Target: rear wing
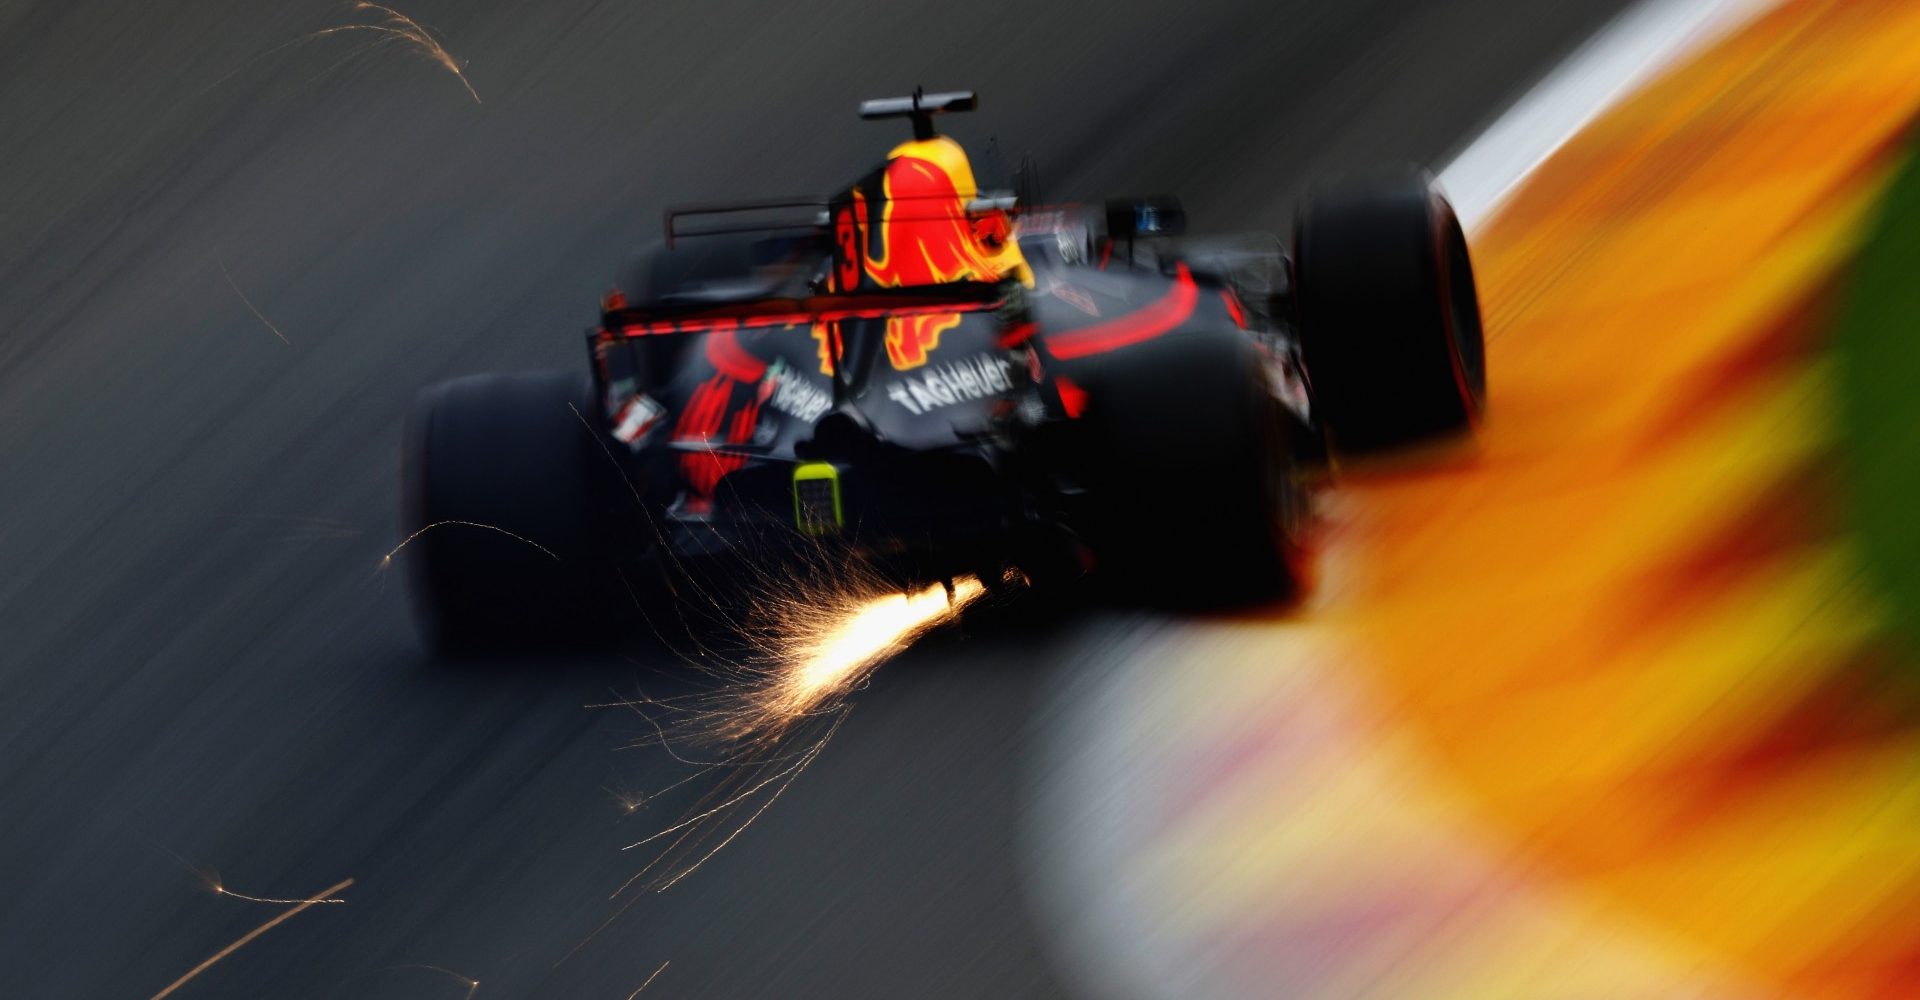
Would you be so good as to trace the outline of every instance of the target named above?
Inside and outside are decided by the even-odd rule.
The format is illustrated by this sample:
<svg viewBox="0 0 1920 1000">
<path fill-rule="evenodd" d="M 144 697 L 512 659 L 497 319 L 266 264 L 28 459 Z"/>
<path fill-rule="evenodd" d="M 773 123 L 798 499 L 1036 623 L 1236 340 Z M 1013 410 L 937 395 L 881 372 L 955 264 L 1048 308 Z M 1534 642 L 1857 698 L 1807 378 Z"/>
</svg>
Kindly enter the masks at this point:
<svg viewBox="0 0 1920 1000">
<path fill-rule="evenodd" d="M 850 293 L 829 293 L 797 298 L 764 298 L 722 303 L 696 302 L 603 309 L 601 328 L 589 335 L 597 357 L 602 356 L 602 345 L 618 340 L 637 346 L 648 343 L 671 343 L 657 338 L 694 334 L 712 335 L 730 340 L 729 334 L 743 330 L 825 325 L 833 349 L 821 352 L 832 379 L 835 406 L 861 391 L 882 345 L 881 330 L 870 327 L 842 328 L 845 321 L 880 320 L 901 316 L 994 313 L 999 326 L 999 343 L 1007 348 L 1031 338 L 1033 330 L 1025 287 L 1015 280 L 999 282 L 960 282 L 943 285 L 866 290 Z M 709 351 L 728 351 L 723 340 L 709 341 Z M 741 347 L 736 341 L 730 349 L 737 354 Z"/>
<path fill-rule="evenodd" d="M 978 106 L 974 91 L 961 91 L 927 94 L 923 88 L 917 88 L 911 96 L 865 100 L 860 107 L 860 116 L 867 121 L 906 117 L 912 121 L 915 140 L 928 140 L 936 135 L 932 122 L 933 115 L 952 112 L 971 112 Z"/>
<path fill-rule="evenodd" d="M 642 306 L 623 306 L 602 311 L 602 329 L 621 338 L 777 327 L 915 315 L 1016 310 L 1024 315 L 1024 287 L 1017 282 L 958 282 L 935 286 L 920 286 L 721 303 L 700 302 Z"/>
<path fill-rule="evenodd" d="M 663 214 L 664 243 L 670 248 L 680 239 L 751 233 L 815 233 L 823 235 L 828 231 L 833 201 L 816 197 L 796 197 L 690 204 L 670 207 Z M 995 211 L 1018 214 L 1021 208 L 1020 200 L 1012 192 L 986 191 L 966 203 L 964 209 L 969 215 Z M 894 203 L 945 200 L 940 198 L 893 198 Z M 928 218 L 940 218 L 936 210 L 928 209 Z"/>
<path fill-rule="evenodd" d="M 826 231 L 829 203 L 817 197 L 797 197 L 694 204 L 669 207 L 664 213 L 664 241 L 669 248 L 679 239 L 733 234 Z M 687 220 L 700 220 L 691 225 Z"/>
</svg>

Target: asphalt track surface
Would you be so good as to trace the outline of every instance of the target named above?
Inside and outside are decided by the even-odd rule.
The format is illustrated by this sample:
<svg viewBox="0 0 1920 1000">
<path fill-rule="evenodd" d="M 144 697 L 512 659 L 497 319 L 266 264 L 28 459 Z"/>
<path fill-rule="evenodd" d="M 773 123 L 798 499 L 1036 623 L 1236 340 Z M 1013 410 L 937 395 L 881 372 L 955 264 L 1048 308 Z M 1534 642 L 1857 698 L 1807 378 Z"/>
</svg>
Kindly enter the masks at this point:
<svg viewBox="0 0 1920 1000">
<path fill-rule="evenodd" d="M 0 994 L 31 998 L 148 996 L 279 910 L 210 894 L 189 865 L 256 896 L 303 896 L 352 876 L 347 905 L 312 907 L 211 968 L 176 997 L 461 997 L 468 988 L 435 965 L 481 980 L 478 996 L 623 997 L 669 959 L 651 994 L 701 997 L 1052 996 L 1072 993 L 1052 964 L 1016 860 L 1024 783 L 1035 773 L 1036 693 L 1047 677 L 1172 620 L 1093 611 L 1051 628 L 973 631 L 916 649 L 883 670 L 832 747 L 761 821 L 686 883 L 641 901 L 581 948 L 635 862 L 616 848 L 674 817 L 622 814 L 614 793 L 654 788 L 686 773 L 660 752 L 612 749 L 642 733 L 634 718 L 580 707 L 650 676 L 651 665 L 615 658 L 448 668 L 418 654 L 397 577 L 375 571 L 393 540 L 399 423 L 416 388 L 456 373 L 580 364 L 579 336 L 616 260 L 651 234 L 666 202 L 826 190 L 869 164 L 900 126 L 857 122 L 855 101 L 925 85 L 978 87 L 984 110 L 951 131 L 1038 158 L 1050 198 L 1164 190 L 1184 194 L 1196 227 L 1284 229 L 1305 180 L 1383 161 L 1437 161 L 1614 11 L 1613 0 L 1030 5 L 433 2 L 405 8 L 440 31 L 485 103 L 442 68 L 364 31 L 285 43 L 352 18 L 336 3 L 149 5 L 13 0 L 0 7 L 0 654 Z"/>
</svg>

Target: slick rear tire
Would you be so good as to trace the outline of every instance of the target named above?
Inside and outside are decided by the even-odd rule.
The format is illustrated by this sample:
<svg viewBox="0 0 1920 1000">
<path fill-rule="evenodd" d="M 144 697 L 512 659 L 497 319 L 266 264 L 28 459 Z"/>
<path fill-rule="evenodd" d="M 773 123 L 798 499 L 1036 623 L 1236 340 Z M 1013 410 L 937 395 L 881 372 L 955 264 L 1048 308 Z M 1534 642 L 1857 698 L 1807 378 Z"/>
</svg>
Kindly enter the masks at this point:
<svg viewBox="0 0 1920 1000">
<path fill-rule="evenodd" d="M 1265 602 L 1291 594 L 1301 574 L 1306 488 L 1294 479 L 1288 443 L 1289 418 L 1270 390 L 1265 365 L 1254 342 L 1239 330 L 1202 330 L 1172 334 L 1092 360 L 1074 373 L 1088 393 L 1088 407 L 1080 422 L 1086 441 L 1084 477 L 1094 512 L 1088 533 L 1096 561 L 1095 576 L 1114 597 L 1129 602 L 1188 608 L 1227 607 Z"/>
<path fill-rule="evenodd" d="M 594 437 L 580 419 L 593 420 L 588 381 L 569 372 L 474 375 L 433 385 L 419 394 L 408 422 L 402 461 L 402 550 L 415 620 L 430 651 L 445 658 L 591 644 L 608 636 L 611 568 L 598 532 L 603 510 Z"/>
<path fill-rule="evenodd" d="M 1310 199 L 1297 216 L 1294 243 L 1294 285 L 1302 349 L 1319 416 L 1337 450 L 1358 455 L 1468 430 L 1481 418 L 1486 393 L 1483 329 L 1471 263 L 1462 229 L 1452 208 L 1423 173 Z"/>
</svg>

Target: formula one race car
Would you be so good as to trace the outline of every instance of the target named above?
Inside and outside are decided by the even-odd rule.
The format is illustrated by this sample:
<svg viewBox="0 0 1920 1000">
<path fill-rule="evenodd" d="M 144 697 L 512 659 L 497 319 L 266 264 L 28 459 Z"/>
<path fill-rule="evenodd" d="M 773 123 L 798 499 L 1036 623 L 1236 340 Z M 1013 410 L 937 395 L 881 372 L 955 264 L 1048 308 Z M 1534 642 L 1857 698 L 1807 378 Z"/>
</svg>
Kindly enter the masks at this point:
<svg viewBox="0 0 1920 1000">
<path fill-rule="evenodd" d="M 1189 238 L 1177 200 L 1119 198 L 1100 207 L 1028 205 L 1013 193 L 981 191 L 961 145 L 933 129 L 935 114 L 973 109 L 974 95 L 962 91 L 865 102 L 863 118 L 908 118 L 914 131 L 876 170 L 829 197 L 770 200 L 669 210 L 663 243 L 624 273 L 587 337 L 590 371 L 467 376 L 427 388 L 413 410 L 404 450 L 404 532 L 411 537 L 410 593 L 430 645 L 449 651 L 589 635 L 653 609 L 681 612 L 725 597 L 726 581 L 777 581 L 781 574 L 854 572 L 868 585 L 909 589 L 972 574 L 989 583 L 1087 578 L 1127 601 L 1214 606 L 1279 598 L 1306 579 L 1311 490 L 1333 455 L 1355 455 L 1468 430 L 1480 417 L 1485 392 L 1481 319 L 1466 244 L 1452 209 L 1422 173 L 1313 199 L 1299 212 L 1290 255 L 1274 237 Z"/>
</svg>

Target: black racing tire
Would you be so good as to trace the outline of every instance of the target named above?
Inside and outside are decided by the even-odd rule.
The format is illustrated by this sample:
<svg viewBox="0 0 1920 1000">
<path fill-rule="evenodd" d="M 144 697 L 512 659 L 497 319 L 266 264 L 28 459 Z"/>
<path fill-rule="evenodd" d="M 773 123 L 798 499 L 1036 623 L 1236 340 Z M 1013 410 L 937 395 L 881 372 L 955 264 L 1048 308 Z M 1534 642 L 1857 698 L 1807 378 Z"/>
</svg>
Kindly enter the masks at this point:
<svg viewBox="0 0 1920 1000">
<path fill-rule="evenodd" d="M 1361 454 L 1467 431 L 1481 419 L 1486 397 L 1484 334 L 1470 257 L 1462 229 L 1450 204 L 1435 190 L 1431 177 L 1421 173 L 1309 199 L 1297 216 L 1294 243 L 1294 291 L 1303 356 L 1320 423 L 1327 429 L 1337 452 Z"/>
<path fill-rule="evenodd" d="M 594 419 L 589 380 L 570 372 L 472 375 L 431 386 L 420 393 L 408 420 L 402 459 L 402 551 L 415 620 L 430 651 L 445 658 L 586 646 L 607 639 L 612 626 L 612 567 L 600 529 L 605 522 L 604 457 L 586 423 Z"/>
<path fill-rule="evenodd" d="M 1092 513 L 1086 534 L 1095 558 L 1094 576 L 1111 595 L 1127 602 L 1186 608 L 1219 608 L 1267 602 L 1294 594 L 1303 576 L 1307 488 L 1296 475 L 1289 444 L 1292 418 L 1273 395 L 1261 349 L 1241 330 L 1180 331 L 1076 365 L 1074 377 L 1089 394 L 1080 425 L 1084 443 L 1082 474 Z"/>
</svg>

